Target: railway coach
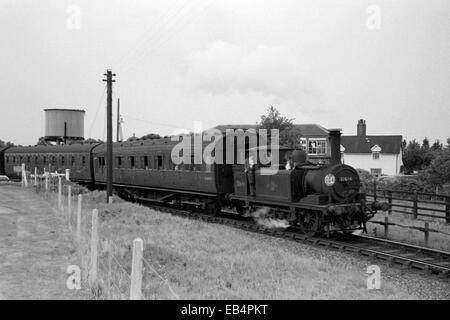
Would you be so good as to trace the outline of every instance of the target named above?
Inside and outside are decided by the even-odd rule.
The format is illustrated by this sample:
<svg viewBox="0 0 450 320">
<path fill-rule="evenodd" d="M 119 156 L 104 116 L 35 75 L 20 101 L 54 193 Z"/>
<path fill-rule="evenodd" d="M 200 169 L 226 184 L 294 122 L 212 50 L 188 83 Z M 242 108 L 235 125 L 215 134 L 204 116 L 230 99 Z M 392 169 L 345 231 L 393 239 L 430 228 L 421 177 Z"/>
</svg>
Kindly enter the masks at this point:
<svg viewBox="0 0 450 320">
<path fill-rule="evenodd" d="M 12 147 L 7 149 L 3 152 L 4 166 L 4 170 L 5 174 L 13 178 L 20 178 L 20 165 L 25 164 L 27 168 L 36 168 L 40 172 L 47 171 L 52 172 L 57 171 L 61 172 L 66 169 L 70 169 L 71 175 L 71 180 L 86 184 L 94 184 L 94 174 L 92 164 L 92 150 L 99 144 L 74 144 L 70 145 L 56 145 L 24 147 Z"/>
</svg>

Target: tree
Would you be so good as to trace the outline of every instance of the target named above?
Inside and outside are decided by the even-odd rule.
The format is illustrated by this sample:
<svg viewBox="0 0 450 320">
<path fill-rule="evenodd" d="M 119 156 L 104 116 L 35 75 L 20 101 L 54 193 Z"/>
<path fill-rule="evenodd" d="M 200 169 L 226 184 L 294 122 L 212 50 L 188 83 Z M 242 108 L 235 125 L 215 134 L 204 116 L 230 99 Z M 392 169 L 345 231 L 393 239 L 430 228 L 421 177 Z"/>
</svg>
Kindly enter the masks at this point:
<svg viewBox="0 0 450 320">
<path fill-rule="evenodd" d="M 101 143 L 103 143 L 105 142 L 100 139 L 89 138 L 84 140 L 80 143 L 85 144 Z"/>
<path fill-rule="evenodd" d="M 431 147 L 431 150 L 434 151 L 442 150 L 443 149 L 443 145 L 442 144 L 439 140 L 438 138 L 436 141 L 435 139 L 435 141 Z"/>
<path fill-rule="evenodd" d="M 4 141 L 0 139 L 0 148 L 7 147 L 14 147 L 15 145 L 15 144 L 9 141 L 8 142 L 4 142 Z"/>
<path fill-rule="evenodd" d="M 148 140 L 155 139 L 159 139 L 163 138 L 158 134 L 150 133 L 148 134 L 143 136 L 138 140 Z"/>
<path fill-rule="evenodd" d="M 45 137 L 40 137 L 37 142 L 36 145 L 37 146 L 43 145 L 43 146 L 47 145 L 51 145 L 51 143 L 45 140 Z"/>
<path fill-rule="evenodd" d="M 450 153 L 440 151 L 436 156 L 431 162 L 430 164 L 420 175 L 421 180 L 426 181 L 431 184 L 435 187 L 441 187 L 446 184 L 450 183 Z"/>
<path fill-rule="evenodd" d="M 279 130 L 280 145 L 285 146 L 289 146 L 295 143 L 295 139 L 294 134 L 290 131 L 293 127 L 293 123 L 291 122 L 295 119 L 290 119 L 281 115 L 277 109 L 271 105 L 267 111 L 267 115 L 262 115 L 261 120 L 259 126 L 263 129 L 267 129 L 268 136 L 270 141 L 271 136 L 270 136 L 272 128 Z"/>
<path fill-rule="evenodd" d="M 448 138 L 447 138 L 446 142 L 447 144 L 446 149 L 449 150 L 450 150 L 450 137 Z"/>
<path fill-rule="evenodd" d="M 422 148 L 423 149 L 427 151 L 428 149 L 429 151 L 430 145 L 429 141 L 427 137 L 426 137 L 423 139 Z"/>
<path fill-rule="evenodd" d="M 406 173 L 412 173 L 413 171 L 422 169 L 424 162 L 424 150 L 421 148 L 419 143 L 414 139 L 413 140 L 409 142 L 406 148 L 403 153 L 403 161 L 405 172 Z"/>
</svg>

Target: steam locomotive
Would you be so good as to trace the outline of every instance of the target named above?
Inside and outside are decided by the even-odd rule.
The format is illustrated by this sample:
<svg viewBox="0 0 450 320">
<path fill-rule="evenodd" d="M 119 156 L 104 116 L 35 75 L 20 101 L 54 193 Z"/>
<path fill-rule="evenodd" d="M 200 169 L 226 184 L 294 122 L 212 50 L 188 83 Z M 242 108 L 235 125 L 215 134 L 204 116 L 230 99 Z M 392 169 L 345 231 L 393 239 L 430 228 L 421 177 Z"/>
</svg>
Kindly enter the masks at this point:
<svg viewBox="0 0 450 320">
<path fill-rule="evenodd" d="M 214 215 L 225 212 L 241 215 L 264 208 L 269 218 L 283 219 L 310 235 L 325 234 L 329 235 L 333 232 L 351 232 L 358 229 L 365 229 L 365 223 L 379 210 L 388 211 L 387 203 L 367 202 L 365 194 L 360 189 L 360 180 L 357 172 L 354 168 L 341 163 L 340 146 L 340 130 L 332 128 L 329 132 L 329 139 L 331 146 L 331 158 L 328 164 L 311 163 L 307 160 L 304 151 L 279 147 L 278 151 L 281 160 L 292 159 L 296 166 L 287 169 L 284 164 L 275 164 L 278 168 L 277 173 L 269 175 L 262 174 L 263 165 L 256 163 L 250 177 L 246 165 L 215 162 L 211 164 L 204 162 L 200 164 L 175 164 L 172 160 L 172 150 L 178 143 L 169 138 L 113 143 L 113 186 L 116 193 L 124 199 L 153 202 L 160 204 L 168 203 L 182 207 L 200 209 Z M 19 166 L 23 163 L 29 168 L 37 168 L 38 172 L 70 169 L 71 180 L 92 188 L 104 188 L 106 184 L 106 144 L 80 144 L 26 147 L 13 147 L 0 149 L 0 174 L 5 174 L 13 178 L 18 177 Z M 261 152 L 261 146 L 252 149 L 246 145 L 244 150 L 235 150 L 236 154 L 243 151 L 247 157 L 250 152 Z M 224 134 L 223 139 L 231 139 Z"/>
</svg>

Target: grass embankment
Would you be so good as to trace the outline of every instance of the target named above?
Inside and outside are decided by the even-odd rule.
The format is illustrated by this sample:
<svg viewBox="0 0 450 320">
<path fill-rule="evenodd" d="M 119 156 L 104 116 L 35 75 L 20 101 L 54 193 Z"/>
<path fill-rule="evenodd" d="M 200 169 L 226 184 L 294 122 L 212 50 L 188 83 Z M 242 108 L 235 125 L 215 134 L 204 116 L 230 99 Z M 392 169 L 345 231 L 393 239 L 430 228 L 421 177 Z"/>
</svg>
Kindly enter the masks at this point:
<svg viewBox="0 0 450 320">
<path fill-rule="evenodd" d="M 225 226 L 187 219 L 155 211 L 145 207 L 115 199 L 115 204 L 104 204 L 105 194 L 97 191 L 85 194 L 83 204 L 82 242 L 79 254 L 85 279 L 89 269 L 90 213 L 93 208 L 98 208 L 100 225 L 99 288 L 92 298 L 107 299 L 127 299 L 129 292 L 129 275 L 131 271 L 131 245 L 134 238 L 141 237 L 144 241 L 144 259 L 143 294 L 146 299 L 271 299 L 406 299 L 415 297 L 395 287 L 383 278 L 381 290 L 367 290 L 367 279 L 366 268 L 370 263 L 363 267 L 351 256 L 335 251 L 315 248 L 285 240 L 248 232 Z M 57 195 L 51 193 L 48 200 L 56 204 Z M 71 227 L 75 226 L 75 215 L 71 215 Z M 108 248 L 113 248 L 111 255 Z M 85 280 L 83 286 L 88 286 Z"/>
</svg>

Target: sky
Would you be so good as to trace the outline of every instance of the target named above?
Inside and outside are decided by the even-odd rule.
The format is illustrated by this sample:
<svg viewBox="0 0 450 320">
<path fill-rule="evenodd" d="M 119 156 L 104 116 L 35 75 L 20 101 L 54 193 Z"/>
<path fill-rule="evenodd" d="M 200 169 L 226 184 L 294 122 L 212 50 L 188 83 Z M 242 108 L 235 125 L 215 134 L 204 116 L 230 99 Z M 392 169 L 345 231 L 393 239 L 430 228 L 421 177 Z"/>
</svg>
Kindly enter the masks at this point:
<svg viewBox="0 0 450 320">
<path fill-rule="evenodd" d="M 222 124 L 255 124 L 272 104 L 285 116 L 295 119 L 294 123 L 316 123 L 328 128 L 343 128 L 343 135 L 355 135 L 357 119 L 366 119 L 368 135 L 402 135 L 407 139 L 445 139 L 450 136 L 450 1 L 446 0 L 210 0 L 71 0 L 0 0 L 0 38 L 2 42 L 0 53 L 0 139 L 24 145 L 33 144 L 45 133 L 44 108 L 80 108 L 86 110 L 85 137 L 105 139 L 106 135 L 106 102 L 104 74 L 108 68 L 115 72 L 114 99 L 120 98 L 124 138 L 152 133 L 168 135 L 180 130 L 193 130 L 196 122 L 207 128 Z"/>
</svg>

